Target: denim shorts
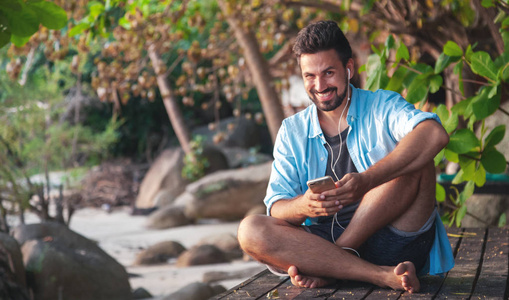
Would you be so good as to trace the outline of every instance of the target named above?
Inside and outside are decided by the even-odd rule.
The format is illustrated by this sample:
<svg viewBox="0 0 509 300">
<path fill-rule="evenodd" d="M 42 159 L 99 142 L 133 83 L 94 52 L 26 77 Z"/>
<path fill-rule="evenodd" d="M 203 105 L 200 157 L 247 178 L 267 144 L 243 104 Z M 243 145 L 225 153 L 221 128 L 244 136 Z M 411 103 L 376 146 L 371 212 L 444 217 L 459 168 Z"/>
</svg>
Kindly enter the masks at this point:
<svg viewBox="0 0 509 300">
<path fill-rule="evenodd" d="M 421 270 L 426 264 L 435 236 L 435 211 L 424 226 L 418 232 L 406 232 L 399 230 L 392 226 L 388 225 L 377 232 L 366 241 L 358 250 L 361 258 L 374 264 L 386 266 L 395 266 L 400 263 L 406 261 L 410 261 L 414 263 L 417 271 Z M 333 243 L 331 232 L 332 219 L 331 222 L 322 223 L 308 226 L 304 226 L 305 230 L 311 233 L 319 236 Z M 334 223 L 334 238 L 337 240 L 348 224 L 341 224 L 343 228 Z"/>
</svg>

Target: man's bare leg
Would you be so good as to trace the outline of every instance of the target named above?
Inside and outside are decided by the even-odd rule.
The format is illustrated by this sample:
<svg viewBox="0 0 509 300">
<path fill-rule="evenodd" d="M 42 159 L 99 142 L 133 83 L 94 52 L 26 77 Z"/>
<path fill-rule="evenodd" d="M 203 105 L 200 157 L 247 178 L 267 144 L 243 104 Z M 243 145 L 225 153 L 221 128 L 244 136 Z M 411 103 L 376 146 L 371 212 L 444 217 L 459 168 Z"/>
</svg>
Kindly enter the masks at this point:
<svg viewBox="0 0 509 300">
<path fill-rule="evenodd" d="M 395 179 L 376 188 L 366 194 L 348 227 L 336 242 L 338 246 L 357 249 L 372 235 L 380 229 L 389 224 L 401 230 L 410 232 L 419 230 L 429 218 L 434 209 L 435 201 L 435 173 L 434 166 L 430 163 L 421 171 Z M 404 289 L 410 292 L 418 291 L 419 283 L 413 263 L 406 262 L 398 265 L 394 271 L 402 280 Z M 330 282 L 325 278 L 320 278 L 299 272 L 296 267 L 292 266 L 287 270 L 294 284 L 303 287 L 314 287 Z"/>
<path fill-rule="evenodd" d="M 362 200 L 350 223 L 344 232 L 336 242 L 337 245 L 357 249 L 371 236 L 376 232 L 389 224 L 400 230 L 410 232 L 418 231 L 426 222 L 434 211 L 435 203 L 435 171 L 433 163 L 429 162 L 422 170 L 415 173 L 397 178 L 378 187 L 368 192 Z"/>
<path fill-rule="evenodd" d="M 294 271 L 304 274 L 303 279 L 309 281 L 309 286 L 318 287 L 331 282 L 323 278 L 347 279 L 368 282 L 384 287 L 388 287 L 399 290 L 408 289 L 410 285 L 418 283 L 417 277 L 406 267 L 403 273 L 395 272 L 398 266 L 378 266 L 365 261 L 322 238 L 307 232 L 282 220 L 267 216 L 254 215 L 246 218 L 240 224 L 238 237 L 243 250 L 259 261 L 284 270 Z M 402 284 L 405 277 L 411 279 L 406 281 L 406 287 Z M 295 274 L 292 279 L 293 281 L 300 274 Z"/>
</svg>

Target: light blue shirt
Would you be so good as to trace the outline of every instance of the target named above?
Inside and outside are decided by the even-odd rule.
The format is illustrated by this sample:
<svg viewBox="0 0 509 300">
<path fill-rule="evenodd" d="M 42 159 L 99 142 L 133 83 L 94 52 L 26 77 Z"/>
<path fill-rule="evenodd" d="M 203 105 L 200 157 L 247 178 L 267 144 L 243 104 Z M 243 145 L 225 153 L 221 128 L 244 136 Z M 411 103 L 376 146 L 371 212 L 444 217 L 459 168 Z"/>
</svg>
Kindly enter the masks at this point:
<svg viewBox="0 0 509 300">
<path fill-rule="evenodd" d="M 351 85 L 352 93 L 350 106 L 347 116 L 348 126 L 347 147 L 353 162 L 358 171 L 362 172 L 386 156 L 395 148 L 396 144 L 418 124 L 426 119 L 432 119 L 441 122 L 436 114 L 420 111 L 395 92 L 380 90 L 373 92 L 355 88 Z M 318 120 L 317 107 L 313 104 L 306 109 L 284 120 L 279 130 L 274 146 L 274 160 L 266 196 L 264 200 L 269 216 L 272 205 L 277 201 L 283 199 L 289 199 L 305 193 L 307 189 L 307 181 L 323 176 L 326 171 L 327 157 L 328 153 L 324 145 L 326 141 Z M 445 273 L 454 266 L 454 260 L 445 229 L 437 212 L 435 241 L 430 253 L 429 264 L 429 274 L 433 275 Z M 307 218 L 305 225 L 316 224 L 318 218 Z"/>
</svg>

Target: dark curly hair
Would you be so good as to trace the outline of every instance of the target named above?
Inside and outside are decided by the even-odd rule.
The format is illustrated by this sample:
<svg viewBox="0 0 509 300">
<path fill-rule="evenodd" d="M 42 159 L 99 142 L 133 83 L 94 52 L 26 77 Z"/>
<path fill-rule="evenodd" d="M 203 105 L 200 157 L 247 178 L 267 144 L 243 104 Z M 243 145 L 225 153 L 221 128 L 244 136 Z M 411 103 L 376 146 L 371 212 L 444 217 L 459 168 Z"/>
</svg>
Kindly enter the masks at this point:
<svg viewBox="0 0 509 300">
<path fill-rule="evenodd" d="M 314 54 L 321 51 L 326 51 L 332 49 L 334 49 L 343 63 L 345 65 L 352 56 L 352 52 L 350 44 L 344 34 L 338 26 L 336 22 L 332 21 L 320 21 L 309 25 L 302 29 L 298 34 L 292 50 L 300 63 L 300 56 L 303 54 Z"/>
</svg>

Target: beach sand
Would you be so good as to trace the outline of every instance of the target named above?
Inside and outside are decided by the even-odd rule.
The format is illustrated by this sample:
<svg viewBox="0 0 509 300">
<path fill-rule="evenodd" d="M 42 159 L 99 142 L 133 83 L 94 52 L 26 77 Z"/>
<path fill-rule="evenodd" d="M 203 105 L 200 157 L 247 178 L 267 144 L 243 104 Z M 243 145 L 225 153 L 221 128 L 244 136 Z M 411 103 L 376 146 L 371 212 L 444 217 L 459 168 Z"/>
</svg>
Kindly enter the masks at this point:
<svg viewBox="0 0 509 300">
<path fill-rule="evenodd" d="M 210 271 L 229 271 L 252 270 L 252 276 L 264 268 L 259 262 L 238 260 L 228 263 L 179 268 L 175 267 L 172 261 L 165 264 L 150 266 L 133 266 L 136 255 L 143 249 L 162 241 L 177 241 L 188 249 L 198 243 L 202 238 L 221 233 L 230 233 L 235 235 L 239 222 L 222 222 L 215 220 L 209 220 L 196 225 L 191 225 L 162 230 L 145 229 L 146 216 L 136 216 L 130 215 L 130 209 L 126 207 L 116 208 L 110 213 L 98 208 L 85 208 L 75 211 L 71 219 L 70 228 L 74 231 L 97 242 L 100 247 L 125 267 L 130 276 L 130 283 L 133 290 L 142 286 L 157 299 L 176 291 L 187 284 L 198 281 L 202 281 L 203 274 Z M 222 281 L 216 282 L 227 289 L 235 286 L 250 277 Z M 38 218 L 34 216 L 27 216 L 27 223 L 38 223 Z"/>
</svg>

